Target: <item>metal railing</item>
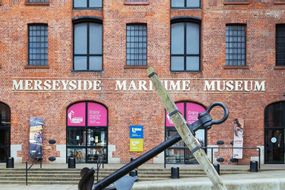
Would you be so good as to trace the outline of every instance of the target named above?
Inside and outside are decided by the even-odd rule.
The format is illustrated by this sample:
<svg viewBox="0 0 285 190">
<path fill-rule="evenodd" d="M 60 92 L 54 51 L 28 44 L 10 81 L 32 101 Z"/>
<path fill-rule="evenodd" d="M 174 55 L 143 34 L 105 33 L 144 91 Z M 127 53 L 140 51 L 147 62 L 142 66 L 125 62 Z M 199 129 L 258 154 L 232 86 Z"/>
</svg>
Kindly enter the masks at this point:
<svg viewBox="0 0 285 190">
<path fill-rule="evenodd" d="M 26 179 L 26 187 L 28 184 L 28 171 L 33 167 L 34 163 L 32 163 L 29 167 L 28 165 L 28 161 L 26 161 L 25 175 Z M 40 160 L 40 168 L 42 168 L 42 160 Z"/>
<path fill-rule="evenodd" d="M 214 149 L 219 149 L 217 150 L 223 149 L 227 149 L 231 150 L 235 149 L 250 150 L 256 150 L 258 153 L 258 166 L 260 170 L 261 166 L 261 149 L 258 147 L 234 147 L 230 146 L 228 147 L 203 147 L 204 150 L 211 149 L 211 161 L 213 164 L 214 160 Z M 237 161 L 239 160 L 238 158 Z"/>
<path fill-rule="evenodd" d="M 99 155 L 97 161 L 96 177 L 96 179 L 97 183 L 99 180 L 99 174 L 101 166 L 102 166 L 103 169 L 104 167 L 104 161 L 103 157 L 104 159 L 104 155 Z"/>
<path fill-rule="evenodd" d="M 214 162 L 214 149 L 220 150 L 223 149 L 231 150 L 235 149 L 252 150 L 256 150 L 258 154 L 257 157 L 258 155 L 258 166 L 260 170 L 261 166 L 261 149 L 258 147 L 241 147 L 225 146 L 219 146 L 215 147 L 205 147 L 201 148 L 204 149 L 207 154 L 209 152 L 205 150 L 207 150 L 210 149 L 211 153 L 210 151 L 211 156 L 210 154 L 210 160 L 213 165 Z M 167 163 L 165 159 L 164 164 L 164 168 L 166 168 L 166 165 L 171 163 Z M 238 161 L 240 159 L 236 159 L 238 163 Z M 228 156 L 229 158 L 229 155 L 225 155 Z M 179 149 L 181 149 L 180 146 Z M 185 149 L 187 149 L 186 146 Z M 218 156 L 217 156 L 218 158 L 220 157 Z M 174 147 L 173 149 L 175 149 Z M 183 148 L 184 150 L 184 147 Z"/>
</svg>

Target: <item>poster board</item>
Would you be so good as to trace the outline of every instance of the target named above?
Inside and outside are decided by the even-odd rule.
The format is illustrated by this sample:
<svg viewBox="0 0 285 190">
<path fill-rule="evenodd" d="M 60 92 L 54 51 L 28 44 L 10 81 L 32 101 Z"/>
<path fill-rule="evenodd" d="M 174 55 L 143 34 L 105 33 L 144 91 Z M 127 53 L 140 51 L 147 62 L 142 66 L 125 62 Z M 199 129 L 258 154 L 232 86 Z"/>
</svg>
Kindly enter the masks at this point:
<svg viewBox="0 0 285 190">
<path fill-rule="evenodd" d="M 144 146 L 144 129 L 142 125 L 131 125 L 130 128 L 130 152 L 143 152 Z"/>
<path fill-rule="evenodd" d="M 243 157 L 243 149 L 241 149 L 243 147 L 243 143 L 244 127 L 244 120 L 240 118 L 236 118 L 233 123 L 233 130 L 234 134 L 233 147 L 238 147 L 239 149 L 234 148 L 233 151 L 233 158 L 236 159 L 242 159 Z"/>
<path fill-rule="evenodd" d="M 144 140 L 142 139 L 137 139 L 134 138 L 130 139 L 130 152 L 143 152 L 144 142 Z"/>
<path fill-rule="evenodd" d="M 29 155 L 31 159 L 36 160 L 42 160 L 43 154 L 42 148 L 43 144 L 43 133 L 44 119 L 42 118 L 35 117 L 31 117 L 29 123 Z"/>
</svg>

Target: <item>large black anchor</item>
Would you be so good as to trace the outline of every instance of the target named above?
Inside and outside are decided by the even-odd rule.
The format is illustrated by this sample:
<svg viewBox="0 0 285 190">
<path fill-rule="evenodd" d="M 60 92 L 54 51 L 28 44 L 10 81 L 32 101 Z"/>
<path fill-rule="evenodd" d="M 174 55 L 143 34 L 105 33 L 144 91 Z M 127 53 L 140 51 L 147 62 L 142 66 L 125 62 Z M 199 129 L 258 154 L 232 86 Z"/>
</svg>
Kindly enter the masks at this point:
<svg viewBox="0 0 285 190">
<path fill-rule="evenodd" d="M 120 168 L 110 175 L 106 177 L 97 183 L 93 185 L 94 177 L 95 170 L 92 168 L 84 174 L 81 177 L 79 184 L 79 190 L 102 190 L 111 184 L 115 182 L 115 187 L 112 189 L 123 190 L 131 189 L 135 180 L 135 177 L 125 176 L 131 171 L 138 167 L 150 159 L 157 155 L 163 151 L 181 140 L 181 138 L 179 134 L 171 137 L 157 146 L 135 159 L 131 162 Z M 229 113 L 228 109 L 224 104 L 220 102 L 216 102 L 209 106 L 205 112 L 203 112 L 198 115 L 198 120 L 192 124 L 188 124 L 188 127 L 195 136 L 195 132 L 200 129 L 210 129 L 212 125 L 222 124 L 228 117 Z M 213 120 L 211 115 L 211 111 L 217 107 L 222 108 L 224 113 L 222 118 L 218 120 Z M 175 114 L 176 113 L 171 113 L 168 115 Z M 202 147 L 197 147 L 200 148 Z"/>
</svg>

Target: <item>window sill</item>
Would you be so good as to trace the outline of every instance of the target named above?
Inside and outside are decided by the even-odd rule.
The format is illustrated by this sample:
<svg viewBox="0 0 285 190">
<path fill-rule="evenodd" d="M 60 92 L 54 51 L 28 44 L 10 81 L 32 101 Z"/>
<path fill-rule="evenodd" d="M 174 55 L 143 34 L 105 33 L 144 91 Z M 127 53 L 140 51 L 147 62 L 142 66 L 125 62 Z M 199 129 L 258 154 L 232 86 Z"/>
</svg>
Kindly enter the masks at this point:
<svg viewBox="0 0 285 190">
<path fill-rule="evenodd" d="M 145 65 L 146 66 L 132 66 L 126 65 L 125 64 L 124 69 L 146 69 L 149 67 Z"/>
<path fill-rule="evenodd" d="M 171 7 L 172 10 L 197 10 L 201 9 L 201 7 Z"/>
<path fill-rule="evenodd" d="M 234 66 L 224 65 L 224 69 L 249 69 L 249 67 L 247 66 Z"/>
<path fill-rule="evenodd" d="M 79 10 L 77 11 L 81 10 L 79 11 L 84 10 L 97 10 L 102 11 L 102 7 L 73 7 L 74 12 L 75 11 Z"/>
<path fill-rule="evenodd" d="M 49 69 L 49 66 L 39 66 L 31 65 L 27 65 L 26 64 L 25 69 Z"/>
<path fill-rule="evenodd" d="M 104 71 L 102 70 L 71 70 L 71 72 L 76 73 L 89 73 L 87 72 L 92 73 L 99 73 Z"/>
<path fill-rule="evenodd" d="M 149 1 L 144 1 L 138 2 L 140 1 L 136 2 L 130 2 L 126 1 L 125 0 L 124 5 L 149 5 Z"/>
<path fill-rule="evenodd" d="M 285 1 L 274 1 L 274 4 L 277 5 L 285 5 Z"/>
<path fill-rule="evenodd" d="M 250 1 L 244 2 L 238 2 L 240 1 L 232 2 L 225 2 L 225 0 L 223 4 L 226 5 L 249 5 L 250 3 Z"/>
<path fill-rule="evenodd" d="M 26 1 L 25 4 L 27 6 L 48 6 L 51 4 L 48 2 L 44 3 L 46 2 L 30 2 Z"/>
<path fill-rule="evenodd" d="M 275 65 L 274 70 L 285 70 L 285 65 L 283 66 L 276 66 Z M 0 66 L 0 68 L 1 68 L 1 67 Z"/>
<path fill-rule="evenodd" d="M 174 70 L 176 71 L 170 70 L 172 74 L 173 73 L 184 73 L 182 72 L 187 73 L 195 73 L 193 74 L 197 73 L 201 73 L 201 70 L 193 71 L 195 70 Z"/>
</svg>

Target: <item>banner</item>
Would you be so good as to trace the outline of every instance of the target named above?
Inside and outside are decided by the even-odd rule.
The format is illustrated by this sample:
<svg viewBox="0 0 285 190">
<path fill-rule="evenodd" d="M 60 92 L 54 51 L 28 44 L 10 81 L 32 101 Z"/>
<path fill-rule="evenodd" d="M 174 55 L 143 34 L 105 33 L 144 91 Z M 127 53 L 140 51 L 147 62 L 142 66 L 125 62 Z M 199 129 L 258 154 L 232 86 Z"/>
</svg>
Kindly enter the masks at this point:
<svg viewBox="0 0 285 190">
<path fill-rule="evenodd" d="M 68 126 L 86 126 L 86 110 L 86 106 L 85 102 L 81 102 L 83 103 L 78 103 L 73 105 L 68 108 Z"/>
<path fill-rule="evenodd" d="M 89 102 L 87 103 L 88 109 L 88 126 L 96 126 L 107 127 L 107 109 L 102 105 L 97 103 Z"/>
<path fill-rule="evenodd" d="M 234 134 L 233 147 L 238 147 L 242 148 L 243 146 L 243 141 L 244 125 L 244 120 L 240 118 L 238 118 L 234 120 L 233 128 Z M 242 159 L 243 155 L 243 149 L 233 149 L 233 158 L 238 159 Z"/>
<path fill-rule="evenodd" d="M 35 160 L 41 160 L 43 156 L 42 148 L 43 142 L 43 130 L 44 122 L 43 118 L 31 117 L 30 119 L 29 126 L 30 124 L 29 141 L 29 157 Z"/>
</svg>

